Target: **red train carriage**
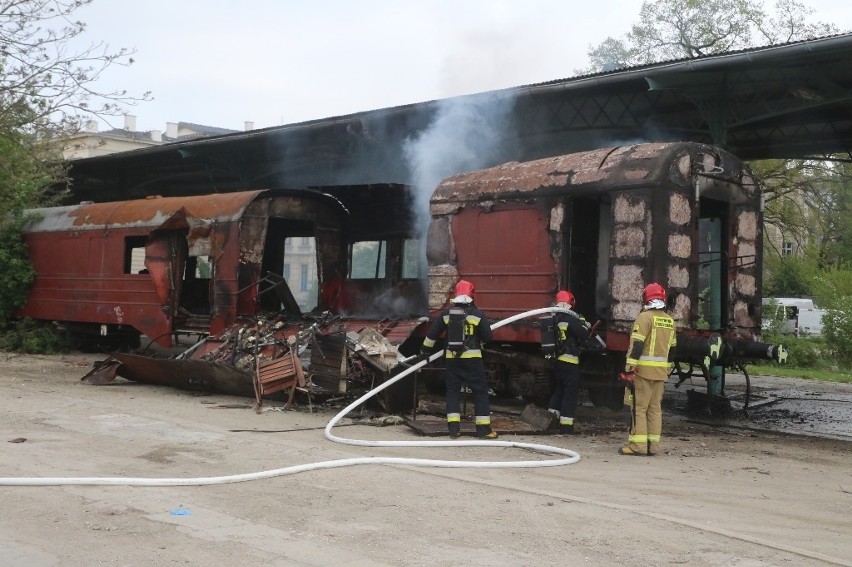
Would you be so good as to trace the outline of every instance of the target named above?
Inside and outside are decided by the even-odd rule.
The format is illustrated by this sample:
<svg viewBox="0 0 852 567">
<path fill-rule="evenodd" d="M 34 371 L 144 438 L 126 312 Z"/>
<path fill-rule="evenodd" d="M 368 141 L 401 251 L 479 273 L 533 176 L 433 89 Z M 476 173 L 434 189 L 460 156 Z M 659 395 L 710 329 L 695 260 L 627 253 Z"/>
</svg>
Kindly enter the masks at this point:
<svg viewBox="0 0 852 567">
<path fill-rule="evenodd" d="M 682 363 L 703 365 L 705 377 L 712 383 L 724 365 L 739 364 L 742 349 L 759 337 L 761 319 L 762 205 L 760 188 L 740 159 L 718 148 L 694 143 L 659 143 L 614 147 L 521 163 L 513 162 L 488 169 L 455 175 L 441 182 L 432 196 L 428 246 L 430 310 L 440 310 L 459 277 L 472 281 L 477 289 L 477 305 L 495 320 L 551 304 L 556 290 L 569 288 L 577 298 L 576 309 L 591 322 L 597 322 L 606 347 L 588 350 L 581 358 L 584 379 L 594 402 L 620 408 L 622 391 L 614 378 L 623 367 L 632 321 L 641 309 L 642 286 L 651 281 L 663 282 L 669 293 L 668 303 L 686 347 L 689 338 L 721 334 L 728 357 L 709 367 L 703 357 L 679 348 Z M 512 394 L 542 398 L 549 389 L 549 366 L 538 351 L 539 333 L 534 322 L 522 321 L 498 330 L 489 355 L 493 383 Z M 751 349 L 748 356 L 763 357 L 759 348 Z"/>
<path fill-rule="evenodd" d="M 310 239 L 316 259 L 313 271 L 320 274 L 339 272 L 341 263 L 345 266 L 345 245 L 342 240 L 343 210 L 338 202 L 318 193 L 291 193 L 262 190 L 189 197 L 153 197 L 149 199 L 40 209 L 32 211 L 38 216 L 25 227 L 24 236 L 36 274 L 27 305 L 16 315 L 60 322 L 77 342 L 112 349 L 139 343 L 140 332 L 168 347 L 177 332 L 217 333 L 233 323 L 242 315 L 251 315 L 263 310 L 299 309 L 288 287 L 282 284 L 287 239 Z"/>
</svg>

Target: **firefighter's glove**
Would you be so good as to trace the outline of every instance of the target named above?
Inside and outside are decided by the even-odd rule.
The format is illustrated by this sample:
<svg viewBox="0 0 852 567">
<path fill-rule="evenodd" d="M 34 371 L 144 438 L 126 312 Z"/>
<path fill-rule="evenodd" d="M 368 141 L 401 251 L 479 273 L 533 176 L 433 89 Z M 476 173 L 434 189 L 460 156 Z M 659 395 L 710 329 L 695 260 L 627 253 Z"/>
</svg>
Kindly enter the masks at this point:
<svg viewBox="0 0 852 567">
<path fill-rule="evenodd" d="M 633 385 L 635 376 L 635 372 L 631 370 L 632 371 L 626 371 L 618 375 L 619 381 L 631 386 Z"/>
</svg>

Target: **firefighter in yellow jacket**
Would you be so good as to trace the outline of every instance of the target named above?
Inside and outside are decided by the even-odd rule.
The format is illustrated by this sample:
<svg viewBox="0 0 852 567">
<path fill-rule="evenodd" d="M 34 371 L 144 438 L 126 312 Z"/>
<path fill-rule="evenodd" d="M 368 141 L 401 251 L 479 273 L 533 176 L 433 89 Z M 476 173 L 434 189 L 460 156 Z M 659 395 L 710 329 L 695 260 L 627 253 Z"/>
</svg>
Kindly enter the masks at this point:
<svg viewBox="0 0 852 567">
<path fill-rule="evenodd" d="M 621 455 L 655 455 L 658 451 L 662 427 L 662 413 L 661 404 L 665 385 L 670 369 L 668 358 L 670 349 L 676 345 L 676 332 L 674 320 L 665 310 L 666 291 L 659 283 L 650 283 L 643 290 L 643 309 L 635 320 L 631 333 L 625 371 L 633 374 L 633 416 L 627 445 L 618 450 Z"/>
</svg>

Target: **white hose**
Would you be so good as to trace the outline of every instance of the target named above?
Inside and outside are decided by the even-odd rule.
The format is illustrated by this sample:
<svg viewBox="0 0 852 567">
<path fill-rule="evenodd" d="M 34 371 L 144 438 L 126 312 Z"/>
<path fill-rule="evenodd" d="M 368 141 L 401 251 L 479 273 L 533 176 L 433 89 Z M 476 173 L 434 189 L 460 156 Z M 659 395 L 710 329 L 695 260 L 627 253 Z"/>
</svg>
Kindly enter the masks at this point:
<svg viewBox="0 0 852 567">
<path fill-rule="evenodd" d="M 476 441 L 375 441 L 341 438 L 332 434 L 331 429 L 347 414 L 362 403 L 443 354 L 443 351 L 438 351 L 357 399 L 332 418 L 325 428 L 325 437 L 333 442 L 351 445 L 379 447 L 450 447 L 467 446 L 512 447 L 560 455 L 564 458 L 543 460 L 505 461 L 465 461 L 409 458 L 375 457 L 352 458 L 318 462 L 258 472 L 214 477 L 180 478 L 140 478 L 116 477 L 0 478 L 0 486 L 112 485 L 125 486 L 182 486 L 224 484 L 263 479 L 315 470 L 365 464 L 407 465 L 412 466 L 456 468 L 527 468 L 566 465 L 576 463 L 580 458 L 579 454 L 570 450 L 547 445 L 507 441 L 480 440 Z M 545 313 L 566 310 L 553 307 L 528 311 L 502 320 L 491 326 L 495 329 L 523 318 Z"/>
</svg>

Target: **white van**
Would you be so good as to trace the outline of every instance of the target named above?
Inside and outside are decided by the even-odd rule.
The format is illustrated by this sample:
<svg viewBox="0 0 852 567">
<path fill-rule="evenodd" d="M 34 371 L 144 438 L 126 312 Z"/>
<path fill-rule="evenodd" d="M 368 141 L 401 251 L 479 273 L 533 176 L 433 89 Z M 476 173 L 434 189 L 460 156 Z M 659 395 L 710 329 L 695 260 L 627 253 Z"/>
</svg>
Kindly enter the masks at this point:
<svg viewBox="0 0 852 567">
<path fill-rule="evenodd" d="M 780 330 L 781 334 L 792 334 L 798 336 L 805 336 L 820 335 L 822 331 L 822 318 L 826 310 L 817 308 L 811 298 L 764 298 L 763 303 L 763 316 L 762 327 L 764 331 L 771 328 L 773 321 L 781 321 Z"/>
</svg>

